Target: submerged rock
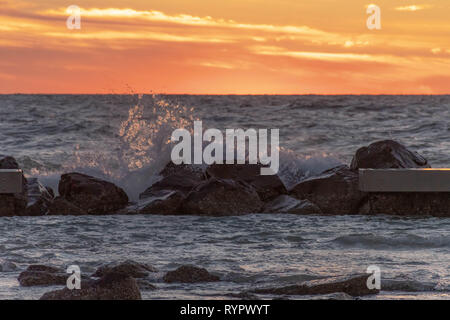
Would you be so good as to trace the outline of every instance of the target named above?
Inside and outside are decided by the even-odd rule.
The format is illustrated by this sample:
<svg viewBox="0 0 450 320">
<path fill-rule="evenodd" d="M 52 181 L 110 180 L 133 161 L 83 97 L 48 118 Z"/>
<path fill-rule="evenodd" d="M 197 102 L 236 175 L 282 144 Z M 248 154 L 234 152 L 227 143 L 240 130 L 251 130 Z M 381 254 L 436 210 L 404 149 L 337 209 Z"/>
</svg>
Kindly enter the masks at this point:
<svg viewBox="0 0 450 320">
<path fill-rule="evenodd" d="M 216 282 L 221 280 L 218 276 L 212 275 L 205 269 L 189 265 L 179 267 L 177 270 L 167 272 L 163 279 L 166 283 L 189 283 L 210 282 Z"/>
<path fill-rule="evenodd" d="M 27 269 L 19 274 L 18 280 L 21 286 L 27 286 L 25 287 L 34 286 L 40 286 L 61 285 L 65 285 L 69 275 L 57 268 L 49 266 L 41 265 L 30 265 Z"/>
<path fill-rule="evenodd" d="M 204 182 L 191 191 L 183 203 L 182 209 L 185 214 L 220 216 L 236 215 L 248 213 L 257 213 L 262 211 L 263 203 L 252 186 L 241 181 L 227 180 L 213 178 Z"/>
<path fill-rule="evenodd" d="M 307 200 L 299 200 L 287 195 L 282 195 L 267 203 L 264 209 L 264 212 L 271 213 L 277 213 L 300 214 L 318 214 L 322 213 L 321 209 L 313 203 Z"/>
<path fill-rule="evenodd" d="M 89 214 L 112 214 L 126 207 L 128 203 L 128 197 L 124 191 L 112 183 L 79 173 L 68 173 L 61 176 L 58 189 L 60 197 L 81 209 Z"/>
<path fill-rule="evenodd" d="M 27 192 L 27 180 L 22 174 L 22 192 L 14 194 L 0 194 L 0 216 L 10 216 L 25 215 L 25 211 L 27 206 L 28 201 Z M 12 157 L 7 157 L 0 159 L 0 169 L 19 169 L 19 166 L 16 160 Z"/>
<path fill-rule="evenodd" d="M 309 281 L 298 285 L 294 285 L 277 288 L 256 289 L 250 292 L 260 294 L 289 295 L 324 295 L 333 293 L 342 292 L 351 296 L 362 296 L 376 294 L 380 291 L 376 289 L 369 289 L 367 286 L 367 281 L 370 275 L 370 274 L 364 275 L 329 278 Z"/>
<path fill-rule="evenodd" d="M 261 200 L 266 201 L 274 198 L 282 194 L 288 194 L 284 184 L 281 180 L 278 175 L 261 175 L 260 171 L 263 166 L 260 164 L 212 164 L 206 170 L 207 176 L 222 179 L 231 179 L 236 181 L 241 180 L 251 185 L 256 191 L 261 199 Z"/>
<path fill-rule="evenodd" d="M 94 274 L 92 274 L 92 277 L 102 277 L 109 273 L 122 273 L 128 276 L 135 278 L 143 278 L 148 277 L 149 273 L 158 272 L 158 270 L 151 266 L 147 264 L 139 263 L 131 260 L 127 260 L 119 263 L 118 262 L 107 264 L 102 266 L 98 268 Z"/>
<path fill-rule="evenodd" d="M 11 272 L 17 270 L 18 268 L 16 264 L 12 262 L 8 261 L 0 261 L 0 272 Z"/>
<path fill-rule="evenodd" d="M 430 167 L 427 160 L 419 154 L 408 149 L 403 145 L 395 141 L 389 140 L 385 140 L 381 141 L 378 141 L 369 145 L 369 146 L 358 149 L 352 160 L 350 168 L 352 170 L 357 170 L 361 168 L 383 169 L 384 168 L 428 168 Z"/>
<path fill-rule="evenodd" d="M 82 281 L 81 285 L 81 289 L 77 290 L 78 289 L 71 290 L 67 288 L 62 289 L 45 293 L 39 300 L 141 300 L 141 294 L 137 283 L 135 279 L 123 273 L 110 272 L 104 275 L 103 277 L 96 281 Z"/>
<path fill-rule="evenodd" d="M 53 190 L 45 187 L 39 182 L 37 178 L 28 178 L 28 202 L 26 210 L 26 215 L 33 216 L 37 216 L 44 215 L 48 214 L 49 209 L 53 202 L 54 196 Z"/>
<path fill-rule="evenodd" d="M 317 205 L 324 214 L 356 214 L 367 194 L 359 191 L 358 180 L 358 174 L 351 170 L 346 166 L 341 166 L 323 172 L 321 175 L 307 179 L 294 186 L 290 192 L 293 197 L 302 200 L 306 199 Z"/>
</svg>

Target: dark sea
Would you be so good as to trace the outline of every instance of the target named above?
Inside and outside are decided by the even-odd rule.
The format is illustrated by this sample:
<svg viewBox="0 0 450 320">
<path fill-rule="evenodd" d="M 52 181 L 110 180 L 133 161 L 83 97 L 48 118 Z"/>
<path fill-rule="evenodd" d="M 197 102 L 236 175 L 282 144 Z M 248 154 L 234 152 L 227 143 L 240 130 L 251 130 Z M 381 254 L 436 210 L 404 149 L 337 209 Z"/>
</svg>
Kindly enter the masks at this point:
<svg viewBox="0 0 450 320">
<path fill-rule="evenodd" d="M 265 286 L 280 286 L 323 277 L 365 272 L 368 266 L 375 265 L 381 268 L 381 293 L 368 299 L 450 299 L 450 218 L 374 216 L 303 216 L 280 214 L 254 215 L 234 217 L 184 217 L 149 215 L 135 216 L 84 216 L 0 217 L 0 299 L 37 299 L 51 287 L 20 288 L 17 275 L 30 264 L 49 264 L 63 267 L 78 264 L 87 276 L 103 263 L 128 259 L 149 263 L 161 270 L 150 277 L 159 290 L 142 292 L 144 299 L 222 299 L 228 294 Z M 450 96 L 242 96 L 228 95 L 200 96 L 176 95 L 0 95 L 0 156 L 10 155 L 16 158 L 28 177 L 38 177 L 42 183 L 56 190 L 60 174 L 71 171 L 78 171 L 112 181 L 125 189 L 131 199 L 135 200 L 170 159 L 170 136 L 174 129 L 192 126 L 193 120 L 202 120 L 204 128 L 280 129 L 280 176 L 288 187 L 306 178 L 340 164 L 349 164 L 357 148 L 381 139 L 394 139 L 425 156 L 433 167 L 450 167 Z M 162 280 L 164 273 L 183 264 L 192 264 L 204 267 L 223 278 L 222 282 L 203 284 L 165 284 Z M 349 298 L 343 294 L 318 298 Z M 311 298 L 298 296 L 293 299 Z"/>
</svg>

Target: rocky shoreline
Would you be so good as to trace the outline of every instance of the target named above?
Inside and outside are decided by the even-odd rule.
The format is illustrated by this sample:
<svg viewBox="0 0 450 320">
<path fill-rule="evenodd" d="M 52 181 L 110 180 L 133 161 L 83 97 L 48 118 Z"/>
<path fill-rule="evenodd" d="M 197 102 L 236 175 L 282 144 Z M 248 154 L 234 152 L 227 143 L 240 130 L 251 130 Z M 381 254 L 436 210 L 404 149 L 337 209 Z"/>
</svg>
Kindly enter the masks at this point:
<svg viewBox="0 0 450 320">
<path fill-rule="evenodd" d="M 156 286 L 152 284 L 149 278 L 150 273 L 155 273 L 159 271 L 150 265 L 129 260 L 100 266 L 91 276 L 82 276 L 80 280 L 80 289 L 69 289 L 66 284 L 70 276 L 63 270 L 52 266 L 42 265 L 31 265 L 19 274 L 18 280 L 21 287 L 28 287 L 39 286 L 43 287 L 52 286 L 62 286 L 64 288 L 46 292 L 41 296 L 39 300 L 142 300 L 141 290 L 159 290 Z M 232 298 L 251 300 L 261 298 L 268 295 L 283 298 L 290 296 L 325 296 L 331 294 L 343 294 L 352 298 L 378 294 L 381 290 L 368 288 L 367 284 L 370 274 L 361 274 L 348 276 L 332 277 L 308 281 L 286 287 L 264 288 L 257 288 L 238 293 L 223 294 Z M 223 281 L 219 276 L 212 274 L 205 269 L 190 265 L 183 265 L 175 270 L 166 272 L 162 279 L 166 284 L 181 283 L 194 284 L 199 283 L 218 282 Z"/>
<path fill-rule="evenodd" d="M 450 217 L 450 193 L 365 193 L 358 190 L 358 168 L 430 168 L 428 161 L 421 155 L 392 140 L 385 140 L 376 142 L 357 150 L 349 166 L 345 165 L 330 169 L 300 182 L 288 190 L 278 175 L 260 176 L 260 165 L 249 164 L 219 165 L 214 164 L 202 169 L 187 165 L 176 165 L 169 163 L 160 174 L 160 179 L 141 193 L 138 202 L 132 204 L 123 190 L 112 183 L 76 172 L 63 174 L 59 183 L 57 197 L 52 189 L 44 186 L 35 178 L 23 178 L 23 192 L 19 194 L 0 194 L 0 216 L 82 215 L 132 214 L 191 215 L 220 216 L 242 215 L 256 213 L 351 215 L 355 214 L 372 215 L 380 214 L 395 215 Z M 0 160 L 0 169 L 20 169 L 14 157 L 7 157 Z"/>
</svg>

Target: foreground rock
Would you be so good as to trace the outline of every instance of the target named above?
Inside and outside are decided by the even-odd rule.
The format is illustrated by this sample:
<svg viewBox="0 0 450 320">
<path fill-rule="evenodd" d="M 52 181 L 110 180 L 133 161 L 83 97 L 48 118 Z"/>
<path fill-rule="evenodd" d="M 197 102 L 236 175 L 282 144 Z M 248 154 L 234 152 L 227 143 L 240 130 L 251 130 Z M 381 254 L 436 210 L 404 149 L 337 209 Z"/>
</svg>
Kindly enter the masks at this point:
<svg viewBox="0 0 450 320">
<path fill-rule="evenodd" d="M 261 212 L 264 204 L 252 186 L 241 181 L 227 180 L 212 178 L 197 186 L 183 201 L 182 209 L 183 213 L 197 215 L 224 216 Z"/>
<path fill-rule="evenodd" d="M 382 141 L 378 141 L 369 145 L 369 146 L 358 149 L 352 160 L 350 168 L 352 170 L 357 170 L 361 168 L 383 169 L 388 168 L 429 168 L 430 166 L 425 158 L 416 152 L 411 151 L 401 144 L 395 141 L 389 140 L 384 140 Z"/>
<path fill-rule="evenodd" d="M 264 211 L 266 213 L 276 213 L 299 214 L 318 214 L 322 213 L 321 209 L 316 205 L 307 200 L 299 200 L 287 195 L 281 195 L 273 200 L 266 204 Z"/>
<path fill-rule="evenodd" d="M 310 178 L 301 182 L 292 188 L 289 195 L 301 200 L 308 200 L 318 206 L 324 214 L 357 214 L 360 207 L 367 195 L 359 190 L 358 181 L 358 173 L 351 170 L 346 166 L 341 166 L 326 171 L 318 176 Z"/>
<path fill-rule="evenodd" d="M 26 215 L 31 216 L 37 216 L 44 215 L 48 214 L 50 208 L 53 202 L 54 198 L 54 194 L 52 189 L 45 187 L 39 182 L 37 178 L 28 178 L 28 202 L 26 210 Z"/>
<path fill-rule="evenodd" d="M 187 266 L 182 266 L 177 269 L 173 271 L 169 271 L 162 279 L 167 283 L 190 283 L 209 282 L 213 282 L 220 281 L 220 278 L 218 276 L 212 275 L 204 268 L 199 268 L 194 266 L 186 265 Z"/>
<path fill-rule="evenodd" d="M 278 175 L 261 175 L 260 171 L 263 165 L 258 164 L 230 164 L 232 165 L 224 164 L 220 165 L 216 164 L 212 164 L 206 170 L 207 176 L 222 179 L 231 179 L 237 181 L 241 180 L 251 185 L 256 191 L 262 201 L 267 201 L 283 194 L 287 194 L 286 188 Z"/>
<path fill-rule="evenodd" d="M 153 267 L 149 265 L 140 263 L 130 260 L 126 260 L 126 261 L 118 263 L 112 263 L 104 265 L 98 268 L 94 274 L 92 274 L 92 277 L 102 277 L 109 273 L 121 273 L 134 278 L 143 278 L 147 277 L 151 273 L 158 272 L 158 270 Z"/>
<path fill-rule="evenodd" d="M 346 293 L 351 296 L 362 296 L 376 294 L 380 291 L 376 289 L 368 289 L 367 282 L 369 274 L 363 275 L 348 277 L 340 277 L 309 281 L 299 285 L 295 285 L 278 288 L 257 289 L 250 292 L 260 294 L 287 295 L 322 295 L 340 292 Z"/>
<path fill-rule="evenodd" d="M 77 290 L 69 290 L 67 287 L 63 289 L 49 292 L 44 294 L 39 300 L 141 300 L 141 294 L 137 283 L 135 279 L 122 273 L 117 273 L 111 272 L 96 281 L 82 281 L 81 289 Z"/>
<path fill-rule="evenodd" d="M 58 189 L 60 197 L 56 202 L 55 206 L 50 209 L 51 214 L 57 214 L 61 211 L 59 214 L 65 214 L 73 210 L 78 214 L 92 214 L 96 215 L 105 214 L 112 214 L 126 207 L 128 203 L 128 197 L 123 190 L 112 183 L 79 173 L 68 173 L 61 176 Z"/>
<path fill-rule="evenodd" d="M 27 205 L 28 201 L 27 194 L 27 182 L 26 178 L 22 175 L 22 192 L 17 194 L 0 194 L 0 216 L 9 216 L 24 215 Z M 19 169 L 19 165 L 15 159 L 11 157 L 6 157 L 1 159 L 0 160 L 0 169 Z"/>
<path fill-rule="evenodd" d="M 59 269 L 54 267 L 42 265 L 30 265 L 26 270 L 21 273 L 18 278 L 19 284 L 26 287 L 33 286 L 39 286 L 62 285 L 66 285 L 66 282 L 69 275 L 65 273 Z"/>
</svg>

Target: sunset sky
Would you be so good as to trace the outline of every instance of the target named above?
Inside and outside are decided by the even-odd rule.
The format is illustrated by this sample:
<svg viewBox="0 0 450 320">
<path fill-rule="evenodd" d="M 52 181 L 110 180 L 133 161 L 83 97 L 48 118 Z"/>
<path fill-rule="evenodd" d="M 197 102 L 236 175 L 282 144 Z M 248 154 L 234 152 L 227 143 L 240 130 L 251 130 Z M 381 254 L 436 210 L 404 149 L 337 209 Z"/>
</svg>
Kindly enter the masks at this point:
<svg viewBox="0 0 450 320">
<path fill-rule="evenodd" d="M 376 0 L 372 2 L 361 0 L 157 0 L 69 0 L 0 0 L 0 93 L 128 93 L 135 92 L 211 94 L 403 94 L 450 94 L 450 0 Z M 365 8 L 372 3 L 381 7 L 381 30 L 369 30 L 366 25 L 368 15 Z M 81 30 L 70 30 L 66 27 L 67 9 L 72 4 L 81 8 Z"/>
</svg>

